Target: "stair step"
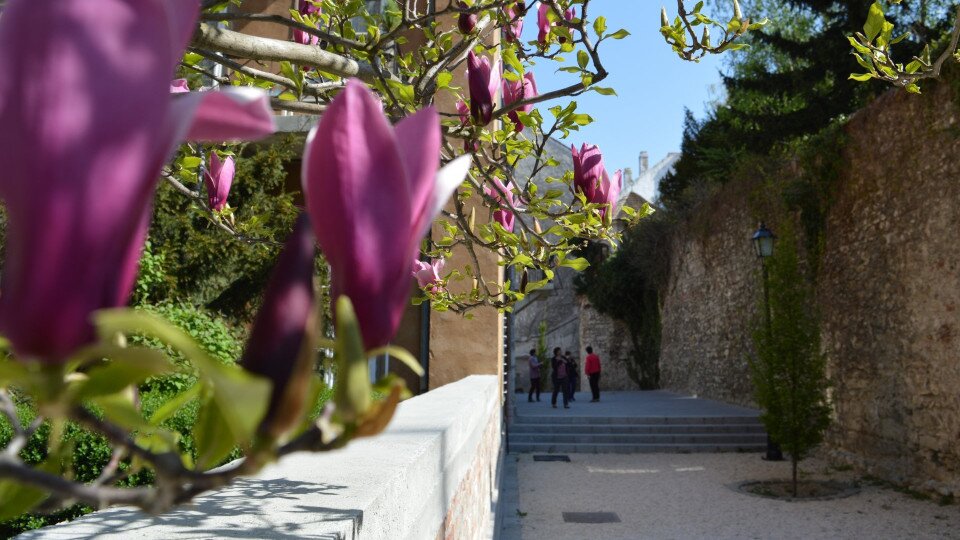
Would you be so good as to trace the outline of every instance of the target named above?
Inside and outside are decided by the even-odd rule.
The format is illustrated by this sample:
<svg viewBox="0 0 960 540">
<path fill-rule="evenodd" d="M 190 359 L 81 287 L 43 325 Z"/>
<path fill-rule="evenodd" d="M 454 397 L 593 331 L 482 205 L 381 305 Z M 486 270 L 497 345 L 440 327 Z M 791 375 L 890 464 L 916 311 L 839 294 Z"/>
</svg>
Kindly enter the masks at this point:
<svg viewBox="0 0 960 540">
<path fill-rule="evenodd" d="M 519 443 L 562 444 L 568 443 L 579 444 L 599 444 L 606 443 L 629 444 L 766 444 L 766 435 L 762 433 L 756 434 L 641 434 L 637 435 L 627 434 L 521 434 L 509 433 L 510 444 Z"/>
<path fill-rule="evenodd" d="M 595 425 L 591 423 L 562 424 L 515 423 L 510 426 L 510 434 L 533 434 L 537 433 L 552 434 L 566 433 L 585 434 L 591 433 L 602 434 L 665 434 L 738 433 L 764 433 L 764 426 L 759 423 L 721 424 L 611 424 Z"/>
<path fill-rule="evenodd" d="M 577 454 L 618 453 L 721 453 L 730 452 L 749 453 L 762 452 L 766 450 L 766 444 L 588 444 L 566 443 L 516 443 L 510 442 L 509 449 L 511 453 L 554 453 Z"/>
<path fill-rule="evenodd" d="M 599 425 L 603 424 L 632 425 L 677 425 L 696 424 L 705 425 L 751 424 L 761 425 L 758 416 L 716 416 L 634 417 L 614 416 L 608 417 L 579 416 L 571 415 L 517 415 L 511 420 L 515 424 L 536 424 L 545 425 L 568 424 L 586 424 Z"/>
</svg>

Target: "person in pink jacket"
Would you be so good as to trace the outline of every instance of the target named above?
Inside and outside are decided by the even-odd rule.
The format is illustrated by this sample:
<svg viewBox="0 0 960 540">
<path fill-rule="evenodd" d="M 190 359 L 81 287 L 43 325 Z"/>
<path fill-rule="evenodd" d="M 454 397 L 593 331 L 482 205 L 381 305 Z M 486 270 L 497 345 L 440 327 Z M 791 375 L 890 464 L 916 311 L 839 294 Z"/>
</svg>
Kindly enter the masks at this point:
<svg viewBox="0 0 960 540">
<path fill-rule="evenodd" d="M 586 347 L 587 356 L 585 362 L 585 374 L 587 375 L 592 394 L 592 398 L 591 402 L 598 402 L 600 398 L 599 382 L 601 370 L 600 363 L 600 359 L 598 355 L 594 353 L 592 347 Z"/>
</svg>

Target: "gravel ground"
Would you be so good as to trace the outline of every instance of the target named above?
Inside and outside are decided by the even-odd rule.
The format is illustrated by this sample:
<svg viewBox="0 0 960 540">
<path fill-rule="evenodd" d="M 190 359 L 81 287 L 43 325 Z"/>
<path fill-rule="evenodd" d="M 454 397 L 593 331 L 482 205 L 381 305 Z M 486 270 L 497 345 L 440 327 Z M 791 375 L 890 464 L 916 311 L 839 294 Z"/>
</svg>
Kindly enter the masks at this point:
<svg viewBox="0 0 960 540">
<path fill-rule="evenodd" d="M 758 454 L 702 454 L 570 455 L 571 463 L 533 461 L 530 454 L 506 456 L 517 461 L 519 509 L 503 508 L 509 514 L 526 513 L 517 518 L 522 540 L 708 539 L 960 539 L 960 505 L 942 506 L 930 500 L 921 500 L 889 488 L 862 482 L 860 493 L 846 498 L 822 501 L 792 502 L 772 500 L 737 492 L 734 487 L 742 481 L 785 478 L 789 476 L 789 462 L 773 463 L 763 462 Z M 621 523 L 590 524 L 564 523 L 562 512 L 617 512 Z M 855 475 L 832 470 L 820 462 L 811 459 L 801 465 L 805 478 L 856 481 Z M 502 540 L 516 540 L 514 532 Z"/>
</svg>

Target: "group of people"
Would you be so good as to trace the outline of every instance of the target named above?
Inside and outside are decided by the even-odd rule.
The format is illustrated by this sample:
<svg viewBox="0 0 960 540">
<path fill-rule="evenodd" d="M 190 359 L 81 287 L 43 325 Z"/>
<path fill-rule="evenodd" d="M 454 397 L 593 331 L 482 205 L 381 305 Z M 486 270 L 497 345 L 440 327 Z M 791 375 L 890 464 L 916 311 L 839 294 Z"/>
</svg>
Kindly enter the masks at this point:
<svg viewBox="0 0 960 540">
<path fill-rule="evenodd" d="M 553 356 L 550 360 L 550 374 L 553 390 L 551 401 L 552 407 L 556 409 L 558 395 L 562 395 L 563 408 L 570 408 L 569 403 L 575 400 L 575 393 L 580 381 L 580 375 L 577 362 L 569 350 L 562 354 L 560 346 L 553 349 Z M 592 395 L 591 402 L 598 402 L 600 398 L 599 383 L 601 369 L 599 356 L 593 352 L 592 346 L 587 346 L 586 351 L 587 355 L 584 367 L 584 372 L 588 377 Z M 530 349 L 529 356 L 530 388 L 527 401 L 532 403 L 536 395 L 536 401 L 540 402 L 541 384 L 541 367 L 544 363 L 537 357 L 535 349 Z"/>
</svg>

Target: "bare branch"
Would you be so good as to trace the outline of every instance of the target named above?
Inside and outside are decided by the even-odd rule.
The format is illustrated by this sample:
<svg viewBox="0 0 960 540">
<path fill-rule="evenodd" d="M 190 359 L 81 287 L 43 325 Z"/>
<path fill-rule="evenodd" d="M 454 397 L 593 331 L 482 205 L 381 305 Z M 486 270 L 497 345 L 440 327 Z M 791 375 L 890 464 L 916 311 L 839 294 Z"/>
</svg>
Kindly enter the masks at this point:
<svg viewBox="0 0 960 540">
<path fill-rule="evenodd" d="M 322 71 L 343 77 L 357 77 L 367 82 L 376 81 L 376 75 L 371 65 L 328 52 L 317 46 L 303 45 L 298 43 L 249 35 L 201 23 L 193 37 L 193 46 L 209 49 L 234 56 L 256 60 L 277 61 L 288 61 L 304 65 L 314 66 Z"/>
</svg>

